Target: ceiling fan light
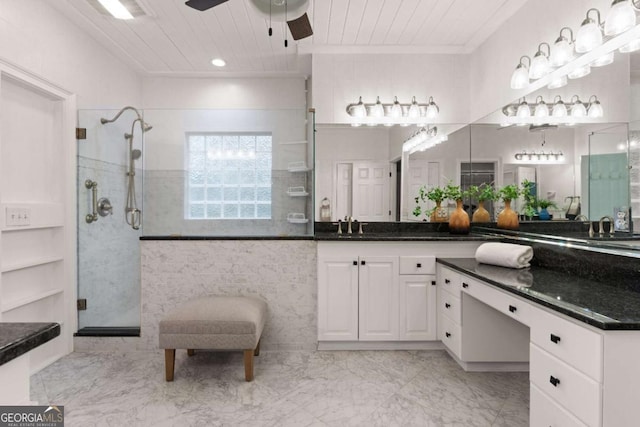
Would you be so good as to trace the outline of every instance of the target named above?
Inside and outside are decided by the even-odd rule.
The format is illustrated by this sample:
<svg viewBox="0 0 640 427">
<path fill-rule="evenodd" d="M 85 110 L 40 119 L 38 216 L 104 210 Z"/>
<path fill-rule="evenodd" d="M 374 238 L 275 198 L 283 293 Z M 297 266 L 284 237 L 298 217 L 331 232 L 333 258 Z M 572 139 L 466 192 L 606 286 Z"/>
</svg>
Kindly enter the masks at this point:
<svg viewBox="0 0 640 427">
<path fill-rule="evenodd" d="M 589 65 L 586 65 L 575 69 L 569 73 L 567 74 L 568 78 L 573 79 L 575 79 L 580 78 L 589 74 L 590 74 L 591 69 Z"/>
<path fill-rule="evenodd" d="M 583 21 L 581 26 L 576 35 L 575 48 L 576 52 L 581 53 L 589 52 L 603 43 L 603 35 L 600 26 L 600 15 L 598 10 L 594 8 L 587 10 L 587 18 Z M 597 22 L 590 18 L 588 14 L 592 11 L 596 11 L 598 18 Z"/>
<path fill-rule="evenodd" d="M 593 61 L 590 65 L 590 66 L 595 67 L 599 67 L 604 66 L 610 64 L 614 61 L 614 52 L 611 52 L 604 55 Z"/>
<path fill-rule="evenodd" d="M 607 36 L 614 36 L 624 32 L 636 25 L 636 18 L 635 11 L 630 0 L 614 0 L 605 20 L 604 33 Z"/>
<path fill-rule="evenodd" d="M 548 89 L 555 89 L 566 86 L 568 82 L 567 76 L 562 76 L 552 80 L 547 86 Z"/>
</svg>

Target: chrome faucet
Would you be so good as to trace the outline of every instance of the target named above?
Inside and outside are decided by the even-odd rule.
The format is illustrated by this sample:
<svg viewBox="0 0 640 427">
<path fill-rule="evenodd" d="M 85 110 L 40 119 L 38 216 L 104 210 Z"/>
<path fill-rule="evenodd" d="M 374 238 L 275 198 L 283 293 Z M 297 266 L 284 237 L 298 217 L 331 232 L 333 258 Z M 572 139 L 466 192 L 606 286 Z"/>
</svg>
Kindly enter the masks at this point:
<svg viewBox="0 0 640 427">
<path fill-rule="evenodd" d="M 582 214 L 575 216 L 575 221 L 584 221 L 584 222 L 588 221 L 588 219 L 586 215 Z"/>
<path fill-rule="evenodd" d="M 604 225 L 603 227 L 604 220 L 608 220 L 610 224 L 609 233 L 610 236 L 614 236 L 615 229 L 614 226 L 614 221 L 612 217 L 610 216 L 603 216 L 599 221 L 599 234 L 600 236 L 604 236 Z"/>
<path fill-rule="evenodd" d="M 352 234 L 352 227 L 353 217 L 351 216 L 347 216 L 346 218 L 345 216 L 345 221 L 349 222 L 348 223 L 347 234 Z"/>
</svg>

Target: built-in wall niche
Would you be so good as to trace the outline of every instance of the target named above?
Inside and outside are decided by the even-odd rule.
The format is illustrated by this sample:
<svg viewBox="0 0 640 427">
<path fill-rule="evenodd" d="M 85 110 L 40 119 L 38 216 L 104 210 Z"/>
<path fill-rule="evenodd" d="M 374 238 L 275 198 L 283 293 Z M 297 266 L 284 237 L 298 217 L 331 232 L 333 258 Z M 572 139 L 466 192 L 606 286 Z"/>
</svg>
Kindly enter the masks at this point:
<svg viewBox="0 0 640 427">
<path fill-rule="evenodd" d="M 0 188 L 0 322 L 58 322 L 61 326 L 61 336 L 29 352 L 29 366 L 32 373 L 71 351 L 75 320 L 75 217 L 74 180 L 75 168 L 74 151 L 75 119 L 75 98 L 70 94 L 30 74 L 26 74 L 0 61 Z"/>
</svg>

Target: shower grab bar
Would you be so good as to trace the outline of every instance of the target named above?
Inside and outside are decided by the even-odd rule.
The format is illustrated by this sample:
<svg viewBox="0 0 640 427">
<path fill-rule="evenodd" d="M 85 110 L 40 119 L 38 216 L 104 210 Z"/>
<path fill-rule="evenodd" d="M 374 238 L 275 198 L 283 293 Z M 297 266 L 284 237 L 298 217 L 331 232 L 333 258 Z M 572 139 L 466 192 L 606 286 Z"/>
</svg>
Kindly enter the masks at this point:
<svg viewBox="0 0 640 427">
<path fill-rule="evenodd" d="M 97 182 L 87 179 L 85 182 L 85 187 L 92 190 L 92 213 L 87 214 L 85 218 L 86 222 L 89 224 L 98 220 L 98 215 L 97 186 Z"/>
</svg>

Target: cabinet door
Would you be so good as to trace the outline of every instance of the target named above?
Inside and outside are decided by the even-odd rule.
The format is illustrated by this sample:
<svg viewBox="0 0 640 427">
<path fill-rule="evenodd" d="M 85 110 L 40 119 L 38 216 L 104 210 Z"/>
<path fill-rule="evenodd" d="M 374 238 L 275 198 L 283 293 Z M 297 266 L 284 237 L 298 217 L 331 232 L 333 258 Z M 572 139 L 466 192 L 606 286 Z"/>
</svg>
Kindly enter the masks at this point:
<svg viewBox="0 0 640 427">
<path fill-rule="evenodd" d="M 358 258 L 354 257 L 318 259 L 318 341 L 358 341 Z"/>
<path fill-rule="evenodd" d="M 359 286 L 359 340 L 364 341 L 382 341 L 397 340 L 399 336 L 399 276 L 398 257 L 364 257 L 360 259 Z"/>
<path fill-rule="evenodd" d="M 404 275 L 399 278 L 400 297 L 399 309 L 400 311 L 399 340 L 436 340 L 436 286 L 434 286 L 436 279 L 434 275 Z"/>
</svg>

